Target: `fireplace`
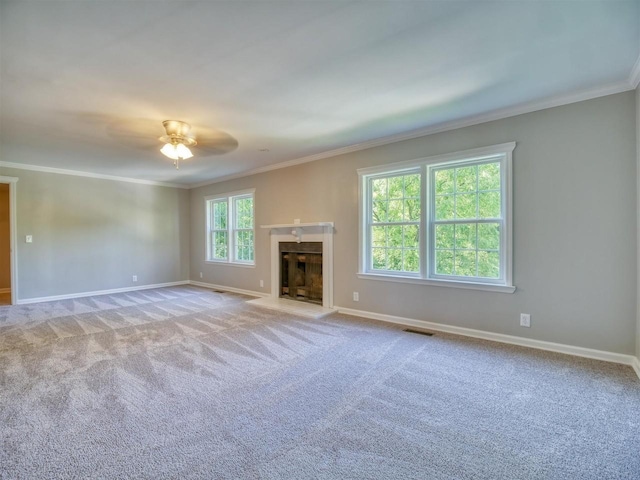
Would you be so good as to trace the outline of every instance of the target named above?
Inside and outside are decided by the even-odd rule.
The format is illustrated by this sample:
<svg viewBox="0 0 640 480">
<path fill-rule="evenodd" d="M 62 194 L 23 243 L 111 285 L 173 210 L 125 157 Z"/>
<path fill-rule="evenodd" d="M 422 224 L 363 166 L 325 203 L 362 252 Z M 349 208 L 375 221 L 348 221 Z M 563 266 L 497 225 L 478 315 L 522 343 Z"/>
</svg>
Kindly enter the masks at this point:
<svg viewBox="0 0 640 480">
<path fill-rule="evenodd" d="M 334 226 L 333 222 L 299 223 L 295 220 L 293 224 L 260 225 L 263 229 L 270 229 L 271 289 L 268 298 L 257 299 L 250 302 L 290 312 L 293 307 L 302 315 L 317 317 L 318 312 L 322 315 L 333 313 L 333 248 Z"/>
<path fill-rule="evenodd" d="M 280 274 L 280 297 L 323 305 L 323 242 L 279 242 Z"/>
</svg>

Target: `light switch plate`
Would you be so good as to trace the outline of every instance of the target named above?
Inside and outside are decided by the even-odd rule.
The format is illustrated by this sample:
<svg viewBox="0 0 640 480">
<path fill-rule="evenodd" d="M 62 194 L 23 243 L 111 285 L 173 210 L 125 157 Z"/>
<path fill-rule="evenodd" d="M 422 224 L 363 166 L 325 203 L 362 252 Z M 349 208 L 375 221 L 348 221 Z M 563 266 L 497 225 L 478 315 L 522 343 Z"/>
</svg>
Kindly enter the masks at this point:
<svg viewBox="0 0 640 480">
<path fill-rule="evenodd" d="M 31 235 L 26 235 L 26 239 L 25 237 L 26 243 L 32 243 L 33 241 L 33 236 Z"/>
</svg>

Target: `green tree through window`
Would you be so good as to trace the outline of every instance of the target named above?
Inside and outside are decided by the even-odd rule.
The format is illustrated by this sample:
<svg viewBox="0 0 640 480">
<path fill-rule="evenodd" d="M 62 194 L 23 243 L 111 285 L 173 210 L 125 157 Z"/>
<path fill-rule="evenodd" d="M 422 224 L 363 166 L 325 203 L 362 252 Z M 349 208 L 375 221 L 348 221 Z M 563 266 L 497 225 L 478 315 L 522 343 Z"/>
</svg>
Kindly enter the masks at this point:
<svg viewBox="0 0 640 480">
<path fill-rule="evenodd" d="M 432 169 L 433 187 L 434 218 L 432 222 L 435 248 L 435 260 L 434 271 L 435 275 L 496 279 L 500 277 L 500 243 L 502 216 L 501 189 L 501 170 L 499 161 L 461 166 L 445 166 Z"/>
<path fill-rule="evenodd" d="M 420 198 L 420 191 L 421 185 L 419 172 L 411 174 L 392 176 L 381 178 L 371 179 L 371 215 L 370 232 L 372 248 L 372 269 L 376 270 L 404 272 L 419 272 L 420 265 L 419 240 L 419 225 L 421 213 Z"/>
</svg>

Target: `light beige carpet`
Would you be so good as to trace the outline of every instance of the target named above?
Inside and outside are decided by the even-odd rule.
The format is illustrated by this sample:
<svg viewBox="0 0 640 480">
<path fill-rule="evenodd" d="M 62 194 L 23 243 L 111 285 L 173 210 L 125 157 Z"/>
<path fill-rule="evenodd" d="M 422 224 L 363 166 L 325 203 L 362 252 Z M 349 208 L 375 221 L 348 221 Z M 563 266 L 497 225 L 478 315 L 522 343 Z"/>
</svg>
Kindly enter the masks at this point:
<svg viewBox="0 0 640 480">
<path fill-rule="evenodd" d="M 12 307 L 0 307 L 0 479 L 81 478 L 342 479 L 639 479 L 640 471 L 640 382 L 628 367 L 440 334 L 430 337 L 403 332 L 400 328 L 335 314 L 319 320 L 304 319 L 246 304 L 247 297 L 191 287 L 179 287 Z"/>
</svg>

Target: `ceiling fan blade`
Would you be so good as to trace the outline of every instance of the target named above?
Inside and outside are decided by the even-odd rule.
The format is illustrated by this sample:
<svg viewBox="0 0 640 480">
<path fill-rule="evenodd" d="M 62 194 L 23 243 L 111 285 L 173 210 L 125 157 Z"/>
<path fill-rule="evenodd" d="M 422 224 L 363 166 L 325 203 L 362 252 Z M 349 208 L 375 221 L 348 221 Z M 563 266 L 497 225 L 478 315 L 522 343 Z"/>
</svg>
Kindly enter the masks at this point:
<svg viewBox="0 0 640 480">
<path fill-rule="evenodd" d="M 108 136 L 123 145 L 140 149 L 152 149 L 161 147 L 158 138 L 165 133 L 161 123 L 155 120 L 140 118 L 133 119 L 117 119 L 108 123 L 106 129 Z"/>
<path fill-rule="evenodd" d="M 197 145 L 190 147 L 195 155 L 200 156 L 205 156 L 222 155 L 234 151 L 238 146 L 238 142 L 234 137 L 223 131 L 205 127 L 192 127 L 191 135 L 197 140 Z"/>
<path fill-rule="evenodd" d="M 77 112 L 61 112 L 74 118 L 82 125 L 96 127 L 105 132 L 110 140 L 113 140 L 116 146 L 126 147 L 149 151 L 159 151 L 163 143 L 160 138 L 168 134 L 162 120 L 146 118 L 130 118 L 107 114 L 91 112 Z M 194 126 L 189 130 L 187 123 L 187 128 L 184 132 L 180 131 L 176 132 L 196 140 L 197 144 L 189 147 L 195 155 L 202 157 L 227 154 L 238 148 L 238 141 L 232 136 L 225 132 L 208 127 Z M 166 121 L 172 131 L 185 122 L 179 121 Z"/>
</svg>

